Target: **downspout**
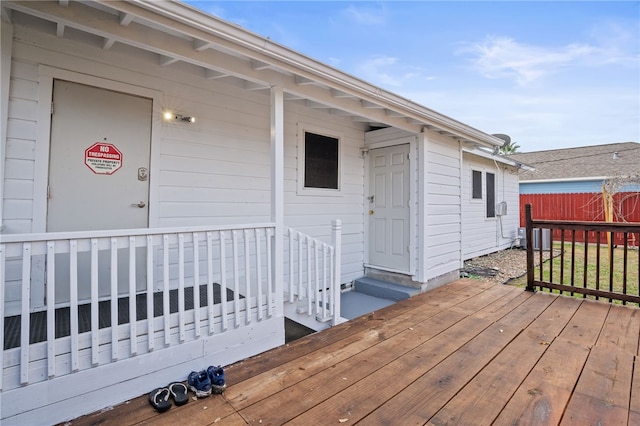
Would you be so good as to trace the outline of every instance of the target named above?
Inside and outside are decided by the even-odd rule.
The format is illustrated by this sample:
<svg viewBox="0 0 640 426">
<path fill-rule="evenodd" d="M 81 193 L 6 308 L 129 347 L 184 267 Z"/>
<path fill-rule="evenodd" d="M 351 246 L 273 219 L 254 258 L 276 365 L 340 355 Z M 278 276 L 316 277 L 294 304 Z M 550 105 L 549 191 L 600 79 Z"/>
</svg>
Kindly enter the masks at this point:
<svg viewBox="0 0 640 426">
<path fill-rule="evenodd" d="M 0 53 L 1 51 L 0 64 L 0 234 L 5 229 L 3 213 L 4 211 L 4 175 L 6 156 L 8 113 L 8 107 L 11 69 L 12 56 L 13 34 L 13 26 L 8 18 L 3 12 L 2 16 Z"/>
<path fill-rule="evenodd" d="M 272 184 L 271 205 L 271 220 L 275 225 L 273 270 L 275 287 L 275 317 L 284 317 L 284 311 L 284 189 L 284 99 L 282 87 L 271 86 L 270 93 L 271 117 L 270 121 L 271 163 L 271 180 Z"/>
</svg>

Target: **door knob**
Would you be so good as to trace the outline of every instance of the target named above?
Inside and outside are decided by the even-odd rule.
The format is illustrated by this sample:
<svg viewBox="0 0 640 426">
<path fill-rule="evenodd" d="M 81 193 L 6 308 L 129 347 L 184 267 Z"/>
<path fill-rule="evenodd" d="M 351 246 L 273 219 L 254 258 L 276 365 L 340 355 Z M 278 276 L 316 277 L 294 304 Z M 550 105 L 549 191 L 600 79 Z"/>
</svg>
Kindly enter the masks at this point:
<svg viewBox="0 0 640 426">
<path fill-rule="evenodd" d="M 147 204 L 143 201 L 139 201 L 141 202 L 131 204 L 132 207 L 144 208 L 146 205 Z"/>
</svg>

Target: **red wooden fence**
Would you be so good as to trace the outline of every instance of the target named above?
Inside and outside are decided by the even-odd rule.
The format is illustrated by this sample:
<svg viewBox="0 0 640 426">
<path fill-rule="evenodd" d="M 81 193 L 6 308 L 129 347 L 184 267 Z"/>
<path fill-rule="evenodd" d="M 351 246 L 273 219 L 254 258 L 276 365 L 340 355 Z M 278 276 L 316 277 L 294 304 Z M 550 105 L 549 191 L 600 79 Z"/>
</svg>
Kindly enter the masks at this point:
<svg viewBox="0 0 640 426">
<path fill-rule="evenodd" d="M 590 221 L 604 221 L 604 209 L 602 193 L 566 193 L 564 194 L 520 194 L 520 227 L 526 227 L 525 206 L 531 204 L 536 220 Z M 640 193 L 636 192 L 627 192 L 614 194 L 614 222 L 640 223 Z M 623 245 L 622 234 L 616 234 L 614 244 Z M 595 241 L 595 234 L 590 231 L 589 236 L 589 241 Z M 638 246 L 639 241 L 627 241 L 630 246 Z M 560 234 L 554 230 L 554 240 L 558 239 Z"/>
</svg>

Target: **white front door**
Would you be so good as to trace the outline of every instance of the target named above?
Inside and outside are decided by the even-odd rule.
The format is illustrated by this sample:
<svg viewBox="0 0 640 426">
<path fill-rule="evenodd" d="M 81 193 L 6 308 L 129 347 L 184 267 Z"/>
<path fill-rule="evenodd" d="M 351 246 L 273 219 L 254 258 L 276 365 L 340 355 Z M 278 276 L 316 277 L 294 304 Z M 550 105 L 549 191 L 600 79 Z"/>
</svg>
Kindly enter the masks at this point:
<svg viewBox="0 0 640 426">
<path fill-rule="evenodd" d="M 142 228 L 148 227 L 148 203 L 149 183 L 148 174 L 150 155 L 152 100 L 140 97 L 70 82 L 56 80 L 54 84 L 50 155 L 47 222 L 47 232 L 87 230 Z"/>
<path fill-rule="evenodd" d="M 410 146 L 406 144 L 384 148 L 369 150 L 370 166 L 370 190 L 369 205 L 370 231 L 369 266 L 400 272 L 409 272 L 410 262 L 409 254 L 410 234 L 409 177 L 410 173 L 408 157 Z"/>
<path fill-rule="evenodd" d="M 53 93 L 47 214 L 47 232 L 117 229 L 146 228 L 148 223 L 149 176 L 152 106 L 151 99 L 55 79 Z M 56 255 L 56 302 L 67 302 L 69 295 L 68 254 Z M 78 295 L 81 300 L 90 297 L 89 253 L 78 253 Z M 110 293 L 110 252 L 105 250 L 99 254 L 99 294 L 104 297 Z M 119 294 L 128 292 L 128 251 L 121 248 L 118 255 L 118 268 Z M 146 271 L 144 267 L 145 249 L 137 249 L 136 279 L 138 286 L 142 288 Z"/>
</svg>

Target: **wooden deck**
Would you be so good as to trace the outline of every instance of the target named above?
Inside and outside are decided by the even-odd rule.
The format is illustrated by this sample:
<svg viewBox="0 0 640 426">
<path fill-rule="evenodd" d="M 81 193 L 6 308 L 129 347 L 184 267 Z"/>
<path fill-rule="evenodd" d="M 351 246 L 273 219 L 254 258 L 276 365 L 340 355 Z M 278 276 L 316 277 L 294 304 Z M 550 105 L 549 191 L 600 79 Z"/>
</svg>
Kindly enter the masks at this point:
<svg viewBox="0 0 640 426">
<path fill-rule="evenodd" d="M 465 279 L 458 281 L 276 349 L 226 368 L 228 388 L 223 396 L 213 396 L 158 414 L 149 406 L 146 395 L 106 411 L 73 420 L 72 425 L 130 425 L 142 422 L 159 425 L 189 424 L 260 425 L 298 424 L 303 425 L 353 424 L 506 425 L 519 424 L 640 425 L 640 309 L 538 292 L 534 294 L 518 288 Z"/>
</svg>

